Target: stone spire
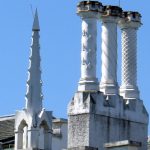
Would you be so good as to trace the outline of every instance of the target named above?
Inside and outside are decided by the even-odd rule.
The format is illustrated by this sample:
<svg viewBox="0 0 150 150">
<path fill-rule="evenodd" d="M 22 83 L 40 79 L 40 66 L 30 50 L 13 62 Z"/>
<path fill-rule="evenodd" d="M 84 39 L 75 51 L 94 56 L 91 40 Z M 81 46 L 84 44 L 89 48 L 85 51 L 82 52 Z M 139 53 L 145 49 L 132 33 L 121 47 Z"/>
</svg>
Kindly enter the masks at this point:
<svg viewBox="0 0 150 150">
<path fill-rule="evenodd" d="M 29 63 L 28 74 L 27 86 L 26 101 L 26 108 L 29 112 L 33 111 L 31 112 L 37 113 L 41 111 L 42 109 L 42 88 L 41 90 L 42 83 L 41 78 L 40 61 L 40 50 L 39 37 L 40 39 L 39 33 L 40 29 L 39 24 L 38 14 L 37 9 L 35 15 L 34 19 L 32 31 L 33 31 L 32 35 L 32 39 L 30 51 Z"/>
<path fill-rule="evenodd" d="M 40 31 L 39 21 L 38 16 L 38 12 L 36 8 L 35 17 L 34 15 L 34 20 L 32 30 L 35 31 Z"/>
<path fill-rule="evenodd" d="M 50 111 L 46 111 L 42 106 L 42 90 L 41 86 L 42 86 L 41 78 L 40 61 L 41 61 L 40 56 L 39 32 L 40 30 L 37 10 L 36 9 L 32 30 L 32 40 L 31 44 L 29 61 L 28 76 L 27 84 L 26 103 L 26 108 L 21 111 L 17 111 L 16 113 L 15 122 L 15 150 L 21 149 L 28 150 L 42 149 L 51 150 L 52 134 L 52 114 Z"/>
</svg>

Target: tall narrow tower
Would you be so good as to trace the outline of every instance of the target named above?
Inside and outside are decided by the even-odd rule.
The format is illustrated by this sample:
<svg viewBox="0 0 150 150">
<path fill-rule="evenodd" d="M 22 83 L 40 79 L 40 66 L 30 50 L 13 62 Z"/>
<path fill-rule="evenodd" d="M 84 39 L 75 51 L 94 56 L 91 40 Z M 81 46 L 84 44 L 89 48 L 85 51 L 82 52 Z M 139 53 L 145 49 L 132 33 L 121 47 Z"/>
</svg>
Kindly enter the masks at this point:
<svg viewBox="0 0 150 150">
<path fill-rule="evenodd" d="M 41 79 L 40 60 L 40 54 L 39 33 L 40 29 L 39 24 L 38 13 L 36 9 L 32 31 L 32 39 L 30 51 L 29 63 L 28 74 L 27 87 L 26 100 L 26 104 L 25 109 L 16 112 L 15 127 L 15 150 L 22 149 L 31 149 L 29 150 L 38 149 L 42 149 L 51 150 L 52 126 L 52 116 L 51 112 L 44 110 L 42 104 L 42 89 L 41 91 L 42 83 Z"/>
</svg>

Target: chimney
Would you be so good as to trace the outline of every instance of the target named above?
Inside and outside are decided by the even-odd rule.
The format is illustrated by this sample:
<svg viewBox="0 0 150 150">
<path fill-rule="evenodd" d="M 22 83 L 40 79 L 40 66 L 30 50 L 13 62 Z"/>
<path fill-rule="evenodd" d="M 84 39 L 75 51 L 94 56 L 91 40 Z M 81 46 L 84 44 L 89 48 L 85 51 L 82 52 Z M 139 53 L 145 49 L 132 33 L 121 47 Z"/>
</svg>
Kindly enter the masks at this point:
<svg viewBox="0 0 150 150">
<path fill-rule="evenodd" d="M 138 29 L 141 25 L 141 16 L 138 12 L 134 12 L 128 11 L 130 12 L 123 12 L 122 17 L 122 18 L 119 23 L 122 33 L 122 81 L 120 89 L 120 95 L 123 96 L 124 99 L 134 99 L 139 98 L 139 91 L 137 85 L 137 31 Z"/>
<path fill-rule="evenodd" d="M 81 50 L 81 77 L 79 82 L 78 91 L 97 91 L 99 90 L 98 85 L 98 80 L 96 77 L 96 62 L 97 44 L 97 18 L 98 20 L 100 13 L 98 12 L 101 12 L 103 7 L 101 3 L 97 1 L 83 1 L 79 3 L 77 7 L 77 14 L 81 17 L 82 21 L 82 31 Z"/>
<path fill-rule="evenodd" d="M 110 94 L 116 94 L 118 93 L 117 74 L 117 28 L 118 20 L 119 20 L 122 13 L 122 9 L 120 7 L 114 6 L 104 6 L 104 12 L 101 18 L 102 24 L 102 57 L 101 55 L 102 63 L 102 67 L 101 65 L 102 71 L 102 75 L 100 85 L 100 91 L 107 95 Z"/>
</svg>

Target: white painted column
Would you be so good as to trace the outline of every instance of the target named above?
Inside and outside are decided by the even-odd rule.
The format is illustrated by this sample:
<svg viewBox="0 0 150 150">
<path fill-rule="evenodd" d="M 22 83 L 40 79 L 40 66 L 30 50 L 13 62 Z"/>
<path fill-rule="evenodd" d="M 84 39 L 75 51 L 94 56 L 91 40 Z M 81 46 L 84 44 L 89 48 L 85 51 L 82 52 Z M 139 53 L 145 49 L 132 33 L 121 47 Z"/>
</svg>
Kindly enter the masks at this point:
<svg viewBox="0 0 150 150">
<path fill-rule="evenodd" d="M 28 146 L 28 127 L 26 125 L 23 129 L 23 149 L 26 149 Z"/>
<path fill-rule="evenodd" d="M 120 89 L 120 95 L 124 97 L 126 99 L 134 99 L 139 98 L 139 93 L 137 85 L 137 31 L 138 29 L 141 25 L 141 16 L 139 13 L 135 12 L 124 12 L 123 14 L 123 18 L 120 22 L 119 24 L 122 31 L 122 81 Z"/>
<path fill-rule="evenodd" d="M 120 7 L 114 6 L 105 6 L 104 9 L 104 14 L 101 18 L 102 24 L 102 56 L 101 54 L 102 63 L 101 68 L 102 66 L 102 73 L 100 85 L 100 91 L 107 95 L 108 94 L 116 94 L 118 93 L 117 74 L 117 24 L 122 12 L 122 10 Z"/>
<path fill-rule="evenodd" d="M 37 128 L 29 127 L 28 132 L 28 149 L 33 149 L 38 148 L 39 142 L 40 142 L 39 139 L 39 129 Z"/>
<path fill-rule="evenodd" d="M 97 42 L 97 23 L 98 15 L 99 15 L 98 11 L 102 10 L 102 6 L 101 3 L 93 1 L 87 1 L 83 2 L 80 2 L 78 6 L 78 14 L 82 19 L 82 31 L 81 50 L 81 77 L 79 82 L 78 91 L 97 91 L 98 89 L 98 80 L 96 77 L 96 60 Z"/>
<path fill-rule="evenodd" d="M 15 131 L 15 150 L 22 149 L 23 147 L 23 130 L 19 131 Z"/>
</svg>

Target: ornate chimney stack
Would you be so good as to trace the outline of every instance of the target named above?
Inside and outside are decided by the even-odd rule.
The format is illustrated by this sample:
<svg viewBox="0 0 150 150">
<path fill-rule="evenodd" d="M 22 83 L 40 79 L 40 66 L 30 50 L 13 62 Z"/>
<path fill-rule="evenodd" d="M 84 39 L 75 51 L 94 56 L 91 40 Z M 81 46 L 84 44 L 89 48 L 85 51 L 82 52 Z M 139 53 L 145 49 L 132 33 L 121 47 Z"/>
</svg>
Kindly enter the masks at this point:
<svg viewBox="0 0 150 150">
<path fill-rule="evenodd" d="M 122 9 L 120 7 L 114 6 L 104 6 L 104 12 L 101 18 L 102 24 L 102 63 L 102 75 L 100 85 L 100 91 L 101 91 L 106 95 L 112 94 L 116 94 L 118 93 L 117 74 L 117 25 L 122 13 Z"/>
<path fill-rule="evenodd" d="M 122 12 L 121 8 L 117 6 L 102 6 L 102 4 L 96 1 L 82 1 L 77 6 L 78 10 L 77 13 L 82 19 L 82 31 L 81 72 L 81 77 L 78 88 L 68 106 L 68 150 L 105 150 L 104 144 L 112 142 L 116 144 L 117 140 L 121 143 L 133 141 L 140 143 L 139 150 L 146 150 L 147 144 L 148 114 L 143 104 L 142 100 L 138 99 L 138 92 L 136 82 L 136 33 L 141 24 L 140 19 L 141 17 L 139 13 L 131 12 Z M 98 82 L 96 76 L 96 51 L 97 23 L 97 19 L 100 19 L 102 23 L 102 75 L 100 85 L 100 93 L 98 87 Z M 123 61 L 122 64 L 122 85 L 120 90 L 122 96 L 119 95 L 117 80 L 117 26 L 119 22 L 122 32 L 122 54 Z M 133 99 L 127 103 L 124 98 Z"/>
<path fill-rule="evenodd" d="M 137 31 L 138 29 L 141 25 L 141 16 L 138 12 L 134 12 L 128 11 L 130 12 L 123 12 L 122 18 L 120 22 L 119 21 L 119 25 L 122 31 L 122 83 L 120 89 L 120 95 L 124 97 L 126 99 L 134 99 L 139 98 L 139 93 L 137 85 Z"/>
<path fill-rule="evenodd" d="M 81 53 L 81 77 L 79 82 L 78 91 L 97 91 L 98 89 L 98 80 L 96 77 L 96 62 L 97 44 L 97 20 L 99 16 L 99 13 L 97 13 L 102 11 L 102 4 L 96 1 L 83 1 L 79 3 L 77 7 L 77 13 L 82 19 L 82 30 Z"/>
</svg>

